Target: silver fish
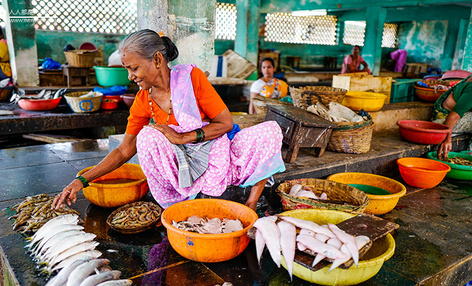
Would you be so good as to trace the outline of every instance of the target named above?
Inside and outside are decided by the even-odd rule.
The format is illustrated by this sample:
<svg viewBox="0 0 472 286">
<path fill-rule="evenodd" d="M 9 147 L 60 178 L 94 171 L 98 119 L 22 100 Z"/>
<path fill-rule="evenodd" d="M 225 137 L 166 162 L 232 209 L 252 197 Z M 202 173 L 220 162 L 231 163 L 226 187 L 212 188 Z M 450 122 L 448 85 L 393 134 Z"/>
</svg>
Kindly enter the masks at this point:
<svg viewBox="0 0 472 286">
<path fill-rule="evenodd" d="M 69 230 L 67 231 L 58 233 L 47 240 L 42 240 L 40 244 L 38 246 L 34 251 L 33 253 L 36 257 L 40 257 L 40 253 L 41 254 L 45 252 L 50 248 L 58 243 L 65 241 L 68 237 L 77 235 L 85 232 L 81 230 Z"/>
<path fill-rule="evenodd" d="M 51 267 L 52 267 L 57 264 L 71 256 L 72 256 L 81 252 L 95 249 L 99 244 L 99 242 L 95 241 L 89 241 L 74 246 L 66 250 L 55 257 L 49 257 L 45 258 L 45 264 Z"/>
<path fill-rule="evenodd" d="M 300 219 L 286 216 L 279 216 L 280 218 L 293 224 L 299 228 L 304 228 L 312 231 L 316 233 L 320 233 L 326 235 L 330 237 L 334 237 L 335 236 L 330 230 L 319 225 L 314 222 Z"/>
<path fill-rule="evenodd" d="M 357 268 L 358 265 L 359 257 L 358 249 L 355 237 L 346 233 L 333 224 L 328 224 L 328 225 L 331 230 L 342 243 L 346 244 L 346 246 L 351 254 L 353 260 Z"/>
<path fill-rule="evenodd" d="M 48 233 L 51 232 L 52 229 L 58 225 L 65 224 L 77 224 L 78 220 L 79 220 L 79 216 L 75 214 L 68 214 L 59 216 L 53 218 L 44 224 L 31 238 L 33 240 L 37 237 L 41 238 L 42 237 Z"/>
<path fill-rule="evenodd" d="M 47 286 L 59 286 L 64 285 L 67 281 L 67 279 L 72 271 L 77 267 L 82 264 L 85 263 L 91 259 L 77 259 L 60 270 L 57 275 L 50 279 L 46 285 Z"/>
<path fill-rule="evenodd" d="M 262 255 L 265 245 L 265 241 L 259 229 L 256 229 L 255 239 L 256 251 L 257 259 L 259 265 L 260 263 L 260 259 Z"/>
<path fill-rule="evenodd" d="M 261 231 L 261 232 L 270 254 L 273 260 L 280 269 L 281 254 L 280 251 L 280 231 L 274 221 L 274 218 L 268 217 L 258 218 L 254 224 L 254 226 Z"/>
<path fill-rule="evenodd" d="M 117 270 L 111 270 L 113 271 L 108 271 L 99 273 L 88 277 L 79 285 L 82 286 L 94 286 L 98 284 L 106 281 L 119 279 L 120 275 L 121 275 L 121 271 Z"/>
<path fill-rule="evenodd" d="M 292 281 L 293 266 L 295 253 L 296 235 L 296 227 L 292 224 L 288 222 L 284 221 L 280 221 L 277 225 L 281 233 L 280 244 L 282 251 L 283 256 L 286 263 L 288 272 Z"/>
<path fill-rule="evenodd" d="M 313 252 L 320 253 L 331 259 L 336 259 L 345 257 L 346 255 L 338 249 L 328 244 L 319 241 L 313 237 L 305 235 L 298 235 L 296 239 L 296 241 L 302 244 L 307 248 L 313 251 Z"/>
<path fill-rule="evenodd" d="M 59 225 L 55 228 L 50 231 L 50 232 L 44 234 L 44 236 L 40 237 L 38 236 L 31 240 L 31 242 L 25 246 L 25 247 L 30 249 L 34 247 L 38 242 L 49 239 L 50 238 L 56 234 L 60 232 L 71 230 L 83 230 L 84 228 L 83 226 L 75 224 L 65 224 L 63 225 Z"/>
<path fill-rule="evenodd" d="M 133 284 L 132 280 L 126 279 L 122 279 L 120 280 L 113 280 L 104 282 L 97 285 L 98 286 L 129 286 Z"/>
<path fill-rule="evenodd" d="M 81 284 L 90 274 L 94 273 L 95 269 L 109 264 L 107 263 L 111 262 L 107 259 L 94 259 L 82 264 L 73 270 L 70 274 L 67 281 L 67 286 L 76 286 Z"/>
<path fill-rule="evenodd" d="M 100 251 L 96 250 L 89 250 L 74 255 L 69 257 L 66 259 L 62 261 L 51 269 L 51 267 L 48 267 L 42 270 L 47 273 L 52 273 L 56 271 L 66 267 L 70 264 L 75 262 L 77 260 L 87 259 L 89 260 L 97 258 L 101 256 L 102 254 Z"/>
<path fill-rule="evenodd" d="M 349 255 L 347 256 L 349 257 L 342 259 L 338 259 L 334 260 L 328 272 L 338 267 L 342 264 L 346 262 L 350 259 L 351 259 L 350 252 L 347 247 L 346 244 L 343 244 L 340 249 L 343 252 Z M 367 236 L 361 236 L 363 235 L 355 237 L 358 248 L 358 250 L 362 249 L 370 240 Z"/>
<path fill-rule="evenodd" d="M 84 232 L 85 233 L 80 233 L 72 236 L 68 236 L 66 241 L 65 239 L 63 243 L 62 243 L 56 247 L 50 248 L 48 250 L 38 257 L 38 259 L 43 259 L 41 258 L 51 256 L 53 257 L 58 255 L 64 251 L 78 244 L 88 241 L 92 241 L 96 236 L 96 235 L 92 233 L 88 233 Z"/>
</svg>

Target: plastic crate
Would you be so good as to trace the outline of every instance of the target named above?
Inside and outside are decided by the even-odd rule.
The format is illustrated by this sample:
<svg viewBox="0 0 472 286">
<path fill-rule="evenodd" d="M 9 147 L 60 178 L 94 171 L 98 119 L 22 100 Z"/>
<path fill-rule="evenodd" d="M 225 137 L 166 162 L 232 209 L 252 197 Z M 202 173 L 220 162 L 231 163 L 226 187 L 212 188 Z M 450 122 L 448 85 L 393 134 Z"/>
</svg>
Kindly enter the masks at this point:
<svg viewBox="0 0 472 286">
<path fill-rule="evenodd" d="M 415 101 L 414 100 L 415 91 L 414 89 L 415 83 L 422 79 L 395 79 L 396 82 L 393 82 L 392 85 L 390 100 L 390 103 L 409 102 Z"/>
</svg>

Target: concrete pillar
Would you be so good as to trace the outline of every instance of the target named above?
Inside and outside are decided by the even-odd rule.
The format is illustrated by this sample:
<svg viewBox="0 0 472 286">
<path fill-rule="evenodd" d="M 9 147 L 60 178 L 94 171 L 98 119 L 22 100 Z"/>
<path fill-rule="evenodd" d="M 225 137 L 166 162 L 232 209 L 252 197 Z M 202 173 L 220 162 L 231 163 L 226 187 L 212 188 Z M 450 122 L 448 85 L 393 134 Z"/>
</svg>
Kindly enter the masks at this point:
<svg viewBox="0 0 472 286">
<path fill-rule="evenodd" d="M 210 71 L 213 59 L 214 51 L 214 42 L 215 34 L 214 30 L 215 20 L 216 0 L 138 0 L 138 28 L 143 29 L 147 28 L 158 32 L 163 31 L 165 35 L 172 39 L 179 51 L 179 57 L 172 63 L 176 64 L 191 63 L 198 65 L 196 66 L 204 71 Z"/>
<path fill-rule="evenodd" d="M 463 70 L 471 71 L 472 73 L 472 12 L 471 15 L 469 22 L 467 34 L 463 56 L 462 67 Z"/>
<path fill-rule="evenodd" d="M 236 0 L 237 16 L 237 30 L 235 42 L 235 52 L 253 63 L 257 66 L 258 56 L 259 23 L 260 0 Z"/>
<path fill-rule="evenodd" d="M 459 29 L 460 23 L 460 18 L 450 18 L 448 21 L 447 32 L 444 46 L 444 50 L 441 63 L 441 70 L 444 71 L 451 70 L 452 68 L 453 60 L 455 52 Z"/>
<path fill-rule="evenodd" d="M 18 0 L 3 0 L 2 3 L 6 13 L 5 21 L 6 25 L 6 37 L 9 50 L 13 81 L 20 86 L 38 86 L 39 82 L 38 63 L 33 14 L 33 6 L 30 0 L 16 1 Z"/>
<path fill-rule="evenodd" d="M 381 45 L 382 41 L 383 29 L 386 17 L 386 9 L 382 7 L 378 6 L 370 6 L 366 8 L 366 29 L 364 45 L 361 55 L 365 60 L 369 66 L 372 71 L 372 74 L 379 75 L 380 70 L 381 58 Z"/>
</svg>

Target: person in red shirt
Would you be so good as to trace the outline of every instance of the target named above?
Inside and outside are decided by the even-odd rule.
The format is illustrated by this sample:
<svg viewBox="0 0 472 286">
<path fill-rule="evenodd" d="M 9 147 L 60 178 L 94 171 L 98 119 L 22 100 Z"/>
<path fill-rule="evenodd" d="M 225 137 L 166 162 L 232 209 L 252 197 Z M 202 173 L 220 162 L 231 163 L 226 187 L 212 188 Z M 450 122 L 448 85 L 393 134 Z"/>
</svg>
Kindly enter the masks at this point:
<svg viewBox="0 0 472 286">
<path fill-rule="evenodd" d="M 55 208 L 61 207 L 65 201 L 69 205 L 76 200 L 78 192 L 92 181 L 116 169 L 137 153 L 141 167 L 147 178 L 150 190 L 155 200 L 165 208 L 177 202 L 206 195 L 216 197 L 220 196 L 229 185 L 252 188 L 245 204 L 255 210 L 258 200 L 269 177 L 278 172 L 284 171 L 285 167 L 281 157 L 282 135 L 279 125 L 273 121 L 266 122 L 238 131 L 239 127 L 233 124 L 231 114 L 202 71 L 191 64 L 183 64 L 169 68 L 168 63 L 177 58 L 179 51 L 170 39 L 151 30 L 145 29 L 131 34 L 122 42 L 119 49 L 123 66 L 128 70 L 130 80 L 134 81 L 141 88 L 131 108 L 124 140 L 117 148 L 113 150 L 95 167 L 75 179 L 56 196 L 53 202 Z"/>
</svg>

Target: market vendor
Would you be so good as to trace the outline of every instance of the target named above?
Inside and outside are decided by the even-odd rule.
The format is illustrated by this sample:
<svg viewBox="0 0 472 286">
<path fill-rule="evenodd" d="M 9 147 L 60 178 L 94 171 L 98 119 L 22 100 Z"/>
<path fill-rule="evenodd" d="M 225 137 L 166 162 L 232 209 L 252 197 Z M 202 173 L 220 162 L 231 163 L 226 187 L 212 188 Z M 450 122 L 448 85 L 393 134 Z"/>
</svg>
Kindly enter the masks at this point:
<svg viewBox="0 0 472 286">
<path fill-rule="evenodd" d="M 344 59 L 342 66 L 341 74 L 353 73 L 362 72 L 366 72 L 371 75 L 371 72 L 362 56 L 360 56 L 360 46 L 356 45 L 352 48 L 351 54 L 346 56 Z M 361 66 L 362 64 L 362 68 L 361 70 Z"/>
<path fill-rule="evenodd" d="M 2 80 L 7 78 L 11 78 L 12 74 L 10 63 L 9 51 L 8 49 L 7 42 L 4 36 L 3 30 L 0 27 L 0 80 Z"/>
<path fill-rule="evenodd" d="M 211 196 L 220 196 L 229 185 L 237 185 L 243 188 L 252 186 L 246 205 L 255 210 L 258 200 L 269 177 L 278 172 L 284 171 L 285 167 L 281 156 L 282 134 L 279 125 L 272 120 L 239 131 L 233 123 L 230 112 L 203 72 L 192 64 L 183 64 L 169 68 L 168 63 L 177 58 L 179 50 L 168 37 L 160 36 L 154 31 L 147 29 L 130 34 L 120 45 L 119 50 L 123 66 L 128 70 L 129 79 L 137 83 L 140 89 L 130 110 L 126 132 L 122 143 L 108 154 L 98 165 L 75 179 L 55 197 L 53 204 L 56 208 L 76 201 L 77 193 L 90 182 L 118 168 L 137 153 L 141 167 L 147 178 L 150 190 L 155 200 L 164 208 L 175 203 L 204 195 Z"/>
<path fill-rule="evenodd" d="M 253 99 L 258 95 L 265 97 L 272 98 L 282 98 L 286 96 L 288 92 L 288 85 L 284 81 L 280 79 L 274 78 L 275 64 L 274 60 L 269 57 L 261 59 L 261 70 L 263 77 L 254 82 L 251 86 L 250 91 L 250 95 L 249 114 L 254 114 L 255 112 L 253 103 Z"/>
<path fill-rule="evenodd" d="M 435 102 L 432 121 L 435 122 L 444 124 L 451 128 L 452 132 L 448 133 L 447 137 L 441 144 L 438 150 L 438 157 L 442 159 L 448 158 L 448 154 L 452 149 L 452 141 L 451 139 L 452 133 L 458 133 L 471 132 L 472 130 L 472 104 L 472 75 L 470 75 L 448 90 Z"/>
</svg>

